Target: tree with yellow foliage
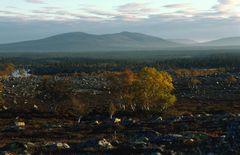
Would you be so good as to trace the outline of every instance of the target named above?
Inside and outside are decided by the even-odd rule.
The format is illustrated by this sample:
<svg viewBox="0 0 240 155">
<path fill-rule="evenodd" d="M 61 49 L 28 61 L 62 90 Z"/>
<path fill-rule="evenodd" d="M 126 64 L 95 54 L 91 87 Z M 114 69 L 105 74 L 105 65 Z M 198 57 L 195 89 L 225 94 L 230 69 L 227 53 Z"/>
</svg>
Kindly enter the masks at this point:
<svg viewBox="0 0 240 155">
<path fill-rule="evenodd" d="M 174 89 L 171 76 L 166 72 L 162 71 L 158 71 L 154 68 L 147 67 L 142 69 L 139 73 L 134 73 L 130 70 L 126 70 L 113 78 L 112 88 L 112 96 L 116 103 L 116 99 L 123 107 L 133 110 L 138 109 L 144 110 L 148 110 L 151 108 L 155 107 L 159 108 L 164 109 L 170 106 L 175 103 L 176 97 L 171 93 Z"/>
<path fill-rule="evenodd" d="M 10 64 L 5 64 L 4 69 L 4 71 L 6 74 L 7 75 L 13 74 L 12 73 L 15 69 L 15 68 L 14 64 L 8 63 Z"/>
<path fill-rule="evenodd" d="M 110 88 L 112 92 L 111 95 L 114 101 L 111 102 L 119 103 L 119 106 L 123 109 L 132 108 L 130 109 L 134 110 L 133 105 L 133 100 L 134 96 L 133 91 L 133 84 L 136 80 L 136 75 L 131 70 L 127 69 L 122 72 L 118 73 L 116 73 L 110 77 L 112 82 L 111 84 L 111 88 Z"/>
<path fill-rule="evenodd" d="M 174 89 L 171 76 L 166 72 L 162 71 L 158 71 L 154 68 L 145 67 L 138 73 L 137 77 L 138 77 L 134 85 L 135 89 L 135 101 L 138 107 L 147 110 L 154 107 L 161 107 L 161 109 L 164 109 L 174 104 L 176 100 L 176 97 L 171 93 Z"/>
<path fill-rule="evenodd" d="M 15 66 L 12 64 L 5 64 L 3 70 L 0 71 L 0 76 L 7 76 L 12 74 L 15 69 Z"/>
<path fill-rule="evenodd" d="M 4 86 L 4 85 L 1 81 L 0 84 L 0 105 L 4 102 L 3 98 Z"/>
</svg>

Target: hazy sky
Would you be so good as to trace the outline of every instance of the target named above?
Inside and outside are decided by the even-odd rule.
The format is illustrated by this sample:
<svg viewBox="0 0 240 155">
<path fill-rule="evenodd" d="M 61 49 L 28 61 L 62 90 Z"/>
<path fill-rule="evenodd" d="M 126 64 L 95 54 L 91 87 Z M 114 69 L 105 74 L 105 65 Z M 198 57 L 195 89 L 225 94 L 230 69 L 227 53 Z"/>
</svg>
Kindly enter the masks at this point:
<svg viewBox="0 0 240 155">
<path fill-rule="evenodd" d="M 78 31 L 97 34 L 110 33 L 114 33 L 124 31 L 138 32 L 152 35 L 164 38 L 187 38 L 201 41 L 233 36 L 240 36 L 240 0 L 87 0 L 4 0 L 0 0 L 0 43 L 14 42 L 24 40 L 37 39 L 61 33 Z"/>
</svg>

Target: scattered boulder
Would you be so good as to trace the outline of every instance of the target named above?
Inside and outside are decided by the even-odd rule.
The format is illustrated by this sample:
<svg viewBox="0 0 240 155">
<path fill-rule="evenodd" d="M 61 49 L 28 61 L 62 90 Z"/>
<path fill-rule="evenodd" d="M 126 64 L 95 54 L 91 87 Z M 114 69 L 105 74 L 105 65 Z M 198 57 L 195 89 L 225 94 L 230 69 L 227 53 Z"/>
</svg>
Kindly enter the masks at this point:
<svg viewBox="0 0 240 155">
<path fill-rule="evenodd" d="M 15 124 L 16 127 L 23 128 L 25 127 L 25 122 L 21 121 L 16 121 Z"/>
<path fill-rule="evenodd" d="M 119 124 L 117 123 L 121 123 L 121 119 L 119 118 L 115 118 L 114 121 L 114 123 Z"/>
<path fill-rule="evenodd" d="M 141 148 L 146 148 L 146 147 L 149 142 L 149 138 L 145 137 L 141 137 L 137 139 L 130 140 L 130 142 L 134 147 Z"/>
<path fill-rule="evenodd" d="M 196 141 L 193 139 L 192 138 L 184 140 L 184 144 L 191 145 L 195 143 Z"/>
<path fill-rule="evenodd" d="M 34 110 L 38 110 L 38 106 L 36 105 L 34 105 L 33 108 Z"/>
<path fill-rule="evenodd" d="M 66 143 L 64 143 L 58 142 L 56 145 L 58 149 L 69 149 L 71 147 Z"/>
<path fill-rule="evenodd" d="M 100 149 L 107 150 L 112 149 L 114 148 L 112 144 L 105 139 L 104 138 L 100 140 L 96 140 L 96 139 L 80 142 L 82 143 L 74 144 L 70 147 L 75 150 L 83 150 Z"/>
<path fill-rule="evenodd" d="M 3 110 L 5 110 L 5 111 L 9 109 L 5 106 L 3 106 Z"/>
<path fill-rule="evenodd" d="M 94 125 L 100 125 L 102 123 L 100 121 L 96 120 L 94 123 Z"/>
<path fill-rule="evenodd" d="M 60 149 L 70 149 L 70 146 L 66 143 L 58 142 L 56 143 L 48 143 L 45 145 L 47 149 L 51 150 L 49 151 L 54 151 Z"/>
<path fill-rule="evenodd" d="M 100 140 L 98 141 L 98 145 L 102 148 L 107 149 L 112 149 L 113 148 L 112 144 L 105 139 Z"/>
</svg>

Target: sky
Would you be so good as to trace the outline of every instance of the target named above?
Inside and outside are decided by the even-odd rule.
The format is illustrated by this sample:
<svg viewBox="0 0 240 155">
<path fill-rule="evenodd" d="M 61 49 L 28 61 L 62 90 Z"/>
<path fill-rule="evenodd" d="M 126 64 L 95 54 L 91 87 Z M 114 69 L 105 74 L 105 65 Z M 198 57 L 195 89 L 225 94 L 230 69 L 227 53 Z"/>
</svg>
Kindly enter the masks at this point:
<svg viewBox="0 0 240 155">
<path fill-rule="evenodd" d="M 87 0 L 4 0 L 0 0 L 0 43 L 7 43 L 44 38 L 50 36 L 62 33 L 73 32 L 84 32 L 94 34 L 116 33 L 124 31 L 137 32 L 151 35 L 167 39 L 191 39 L 199 41 L 206 41 L 225 37 L 240 36 L 240 0 Z"/>
</svg>

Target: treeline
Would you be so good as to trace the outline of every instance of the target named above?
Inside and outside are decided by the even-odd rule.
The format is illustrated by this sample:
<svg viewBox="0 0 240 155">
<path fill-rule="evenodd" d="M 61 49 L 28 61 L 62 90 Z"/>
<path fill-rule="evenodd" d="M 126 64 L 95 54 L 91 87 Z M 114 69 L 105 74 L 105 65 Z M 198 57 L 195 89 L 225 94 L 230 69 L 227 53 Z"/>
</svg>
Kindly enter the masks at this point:
<svg viewBox="0 0 240 155">
<path fill-rule="evenodd" d="M 175 68 L 173 67 L 180 68 L 184 68 L 188 69 L 193 68 L 222 68 L 220 67 L 229 68 L 239 68 L 240 66 L 240 54 L 214 54 L 214 55 L 199 57 L 188 58 L 180 59 L 175 59 L 165 60 L 164 62 L 160 61 L 158 62 L 159 66 L 165 66 Z"/>
<path fill-rule="evenodd" d="M 32 74 L 39 75 L 46 75 L 63 74 L 84 73 L 82 72 L 88 73 L 110 71 L 122 71 L 127 68 L 128 68 L 134 71 L 138 71 L 144 67 L 154 67 L 158 69 L 164 70 L 179 69 L 179 68 L 186 69 L 198 69 L 219 68 L 223 68 L 236 71 L 240 70 L 240 54 L 234 53 L 236 54 L 216 54 L 207 56 L 183 58 L 175 58 L 164 60 L 161 59 L 157 60 L 132 60 L 124 59 L 126 60 L 114 59 L 98 59 L 75 57 L 77 58 L 71 57 L 60 58 L 54 57 L 45 58 L 27 57 L 20 57 L 22 56 L 14 57 L 8 57 L 0 58 L 0 67 L 3 67 L 3 65 L 8 63 L 12 63 L 19 68 L 23 67 L 31 70 Z"/>
</svg>

